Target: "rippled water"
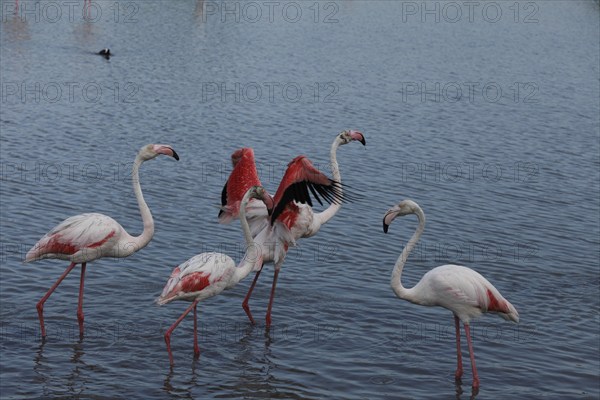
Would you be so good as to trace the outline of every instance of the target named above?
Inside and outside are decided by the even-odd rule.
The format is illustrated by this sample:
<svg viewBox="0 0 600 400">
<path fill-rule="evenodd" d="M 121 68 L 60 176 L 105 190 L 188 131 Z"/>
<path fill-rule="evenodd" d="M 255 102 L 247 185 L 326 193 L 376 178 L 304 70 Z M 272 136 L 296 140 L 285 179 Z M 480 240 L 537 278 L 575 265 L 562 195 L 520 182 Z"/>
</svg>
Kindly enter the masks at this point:
<svg viewBox="0 0 600 400">
<path fill-rule="evenodd" d="M 82 19 L 83 2 L 21 1 L 16 15 L 14 1 L 2 1 L 1 40 L 1 208 L 0 362 L 2 398 L 347 398 L 468 398 L 471 394 L 468 358 L 463 386 L 454 384 L 455 359 L 453 321 L 449 311 L 416 306 L 395 298 L 388 284 L 392 265 L 417 224 L 414 218 L 400 219 L 385 236 L 380 228 L 383 212 L 403 198 L 412 198 L 424 208 L 429 224 L 405 271 L 404 284 L 411 287 L 430 268 L 448 262 L 465 264 L 484 274 L 518 309 L 522 320 L 518 326 L 489 315 L 473 322 L 474 345 L 482 385 L 477 398 L 598 398 L 599 351 L 599 89 L 599 4 L 593 1 L 497 2 L 472 8 L 460 2 L 386 2 L 382 1 L 282 2 L 273 9 L 261 2 L 146 1 L 93 3 L 88 22 Z M 200 304 L 200 360 L 193 360 L 191 316 L 172 334 L 175 367 L 170 370 L 162 334 L 187 306 L 179 302 L 160 308 L 152 304 L 173 267 L 198 252 L 216 250 L 241 258 L 239 225 L 221 226 L 216 219 L 221 188 L 230 170 L 229 155 L 240 146 L 254 146 L 263 182 L 273 193 L 289 159 L 305 153 L 322 169 L 328 170 L 328 148 L 336 133 L 349 127 L 363 131 L 368 145 L 351 144 L 340 149 L 338 157 L 344 182 L 359 196 L 317 234 L 290 251 L 279 280 L 271 331 L 267 334 L 262 323 L 250 325 L 240 305 L 251 278 L 234 289 Z M 103 259 L 89 265 L 85 293 L 86 336 L 78 340 L 76 314 L 78 270 L 68 277 L 45 305 L 48 341 L 41 342 L 35 304 L 68 264 L 53 259 L 22 265 L 24 254 L 43 234 L 67 216 L 93 210 L 111 215 L 133 234 L 143 229 L 128 174 L 137 148 L 149 142 L 173 144 L 182 161 L 161 158 L 143 165 L 142 186 L 156 222 L 156 235 L 147 248 L 126 259 Z M 272 275 L 268 265 L 250 302 L 257 318 L 263 321 Z M 109 61 L 93 54 L 106 46 L 115 54 Z"/>
</svg>

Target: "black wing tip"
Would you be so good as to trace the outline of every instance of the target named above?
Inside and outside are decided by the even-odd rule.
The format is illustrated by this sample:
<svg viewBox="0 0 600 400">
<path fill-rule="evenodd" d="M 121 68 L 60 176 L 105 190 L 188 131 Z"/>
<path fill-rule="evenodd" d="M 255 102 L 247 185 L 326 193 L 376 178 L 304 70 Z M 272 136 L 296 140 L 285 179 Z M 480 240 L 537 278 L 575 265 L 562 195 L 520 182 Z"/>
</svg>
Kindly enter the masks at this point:
<svg viewBox="0 0 600 400">
<path fill-rule="evenodd" d="M 221 192 L 221 205 L 223 206 L 227 205 L 227 189 L 228 181 L 226 181 Z"/>
<path fill-rule="evenodd" d="M 340 201 L 338 202 L 349 203 L 360 200 L 362 197 L 360 193 L 355 193 L 350 185 L 344 184 L 330 179 L 331 184 L 335 189 L 337 195 Z"/>
</svg>

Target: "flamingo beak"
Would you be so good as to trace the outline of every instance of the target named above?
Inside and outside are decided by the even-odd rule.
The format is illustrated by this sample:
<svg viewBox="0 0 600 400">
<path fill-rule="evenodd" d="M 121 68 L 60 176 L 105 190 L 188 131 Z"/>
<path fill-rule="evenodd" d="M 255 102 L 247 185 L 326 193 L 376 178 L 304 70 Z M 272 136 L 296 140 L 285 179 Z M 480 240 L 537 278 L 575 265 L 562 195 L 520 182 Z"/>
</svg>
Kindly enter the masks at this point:
<svg viewBox="0 0 600 400">
<path fill-rule="evenodd" d="M 154 150 L 157 154 L 161 154 L 166 155 L 172 157 L 176 160 L 178 161 L 179 157 L 175 150 L 170 146 L 168 145 L 154 145 Z"/>
<path fill-rule="evenodd" d="M 353 140 L 359 141 L 359 142 L 363 144 L 363 146 L 366 146 L 366 141 L 363 134 L 361 132 L 354 130 L 350 130 L 349 133 Z"/>
<path fill-rule="evenodd" d="M 385 214 L 385 215 L 383 219 L 383 229 L 384 233 L 388 233 L 389 226 L 393 220 L 396 216 L 393 211 L 395 210 L 391 209 Z"/>
</svg>

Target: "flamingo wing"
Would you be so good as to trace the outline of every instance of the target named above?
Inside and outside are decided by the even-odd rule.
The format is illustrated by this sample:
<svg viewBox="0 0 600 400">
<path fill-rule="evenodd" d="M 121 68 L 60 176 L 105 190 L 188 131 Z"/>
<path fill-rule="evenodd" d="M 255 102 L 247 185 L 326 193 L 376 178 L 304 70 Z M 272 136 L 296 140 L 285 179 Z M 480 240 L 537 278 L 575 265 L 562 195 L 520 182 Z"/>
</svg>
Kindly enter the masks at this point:
<svg viewBox="0 0 600 400">
<path fill-rule="evenodd" d="M 103 246 L 109 245 L 117 241 L 123 229 L 120 224 L 110 217 L 97 213 L 85 213 L 68 218 L 55 227 L 37 242 L 27 253 L 25 260 L 27 262 L 39 259 L 50 258 L 56 258 L 69 259 L 69 257 L 79 252 L 86 251 L 96 251 Z"/>
<path fill-rule="evenodd" d="M 289 163 L 283 178 L 274 197 L 274 207 L 271 216 L 271 223 L 281 216 L 288 204 L 293 201 L 304 204 L 307 204 L 312 207 L 312 203 L 310 193 L 322 205 L 321 197 L 329 203 L 339 203 L 343 200 L 343 196 L 340 183 L 332 180 L 315 168 L 309 159 L 305 156 L 298 156 Z"/>
<path fill-rule="evenodd" d="M 221 195 L 221 209 L 218 216 L 220 223 L 228 223 L 238 216 L 240 203 L 245 193 L 253 186 L 262 186 L 257 172 L 256 167 L 253 149 L 249 148 L 242 148 L 235 151 L 231 157 L 233 169 L 223 188 Z M 254 199 L 249 203 L 256 203 Z M 259 201 L 257 203 L 265 204 Z"/>
<path fill-rule="evenodd" d="M 202 294 L 202 298 L 210 297 L 219 293 L 223 290 L 228 287 L 228 282 L 235 269 L 235 263 L 232 258 L 222 253 L 211 252 L 209 253 L 201 253 L 189 259 L 175 268 L 172 273 L 159 298 L 155 301 L 161 305 L 168 303 L 176 299 L 183 298 L 197 298 Z"/>
</svg>

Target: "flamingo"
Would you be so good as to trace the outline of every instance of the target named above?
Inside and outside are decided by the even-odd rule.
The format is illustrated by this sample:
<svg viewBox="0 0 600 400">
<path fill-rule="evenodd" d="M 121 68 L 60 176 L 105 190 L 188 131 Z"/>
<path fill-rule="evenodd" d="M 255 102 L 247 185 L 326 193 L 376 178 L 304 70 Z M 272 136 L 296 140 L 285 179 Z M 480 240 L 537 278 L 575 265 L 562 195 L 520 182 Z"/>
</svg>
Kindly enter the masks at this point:
<svg viewBox="0 0 600 400">
<path fill-rule="evenodd" d="M 278 275 L 289 247 L 298 239 L 312 236 L 339 211 L 344 194 L 342 190 L 340 173 L 336 155 L 338 147 L 355 141 L 366 145 L 364 134 L 355 130 L 346 130 L 335 136 L 330 151 L 330 161 L 333 179 L 329 179 L 315 168 L 306 157 L 300 156 L 291 161 L 282 179 L 271 205 L 265 203 L 257 204 L 250 203 L 248 211 L 250 224 L 255 241 L 267 249 L 263 255 L 263 263 L 273 261 L 275 265 L 274 277 L 265 321 L 268 329 L 271 324 L 271 314 Z M 219 214 L 220 223 L 227 223 L 239 213 L 239 199 L 246 188 L 252 185 L 260 185 L 252 149 L 246 148 L 234 152 L 232 156 L 233 169 L 223 189 L 222 196 L 222 209 Z M 264 264 L 260 264 L 242 305 L 250 321 L 255 323 L 248 303 Z M 321 205 L 320 194 L 331 205 L 323 212 L 313 213 L 308 189 Z"/>
<path fill-rule="evenodd" d="M 403 287 L 401 280 L 402 271 L 409 254 L 418 241 L 425 228 L 425 216 L 418 204 L 410 200 L 405 200 L 388 210 L 383 219 L 383 229 L 386 234 L 389 226 L 396 217 L 414 214 L 418 217 L 419 224 L 415 232 L 403 250 L 396 263 L 391 278 L 391 286 L 397 297 L 419 305 L 430 306 L 441 306 L 453 312 L 456 331 L 457 369 L 455 373 L 455 379 L 459 381 L 463 374 L 462 357 L 460 347 L 460 326 L 459 321 L 463 323 L 468 345 L 472 369 L 473 381 L 472 385 L 475 389 L 479 388 L 479 379 L 476 368 L 470 332 L 470 321 L 486 312 L 499 314 L 502 318 L 518 323 L 519 315 L 517 311 L 488 280 L 472 269 L 457 265 L 442 265 L 428 271 L 414 287 L 410 288 Z"/>
<path fill-rule="evenodd" d="M 46 337 L 43 313 L 44 304 L 58 286 L 77 264 L 81 264 L 81 274 L 77 316 L 79 325 L 80 336 L 83 336 L 83 328 L 84 316 L 82 306 L 83 302 L 84 280 L 87 263 L 103 257 L 126 257 L 136 252 L 146 246 L 152 238 L 154 233 L 154 224 L 152 216 L 143 196 L 139 180 L 139 168 L 141 164 L 162 154 L 179 160 L 179 157 L 170 145 L 148 144 L 140 149 L 133 164 L 132 177 L 133 187 L 138 203 L 144 227 L 142 234 L 136 237 L 129 235 L 120 224 L 110 217 L 99 213 L 85 213 L 68 218 L 56 226 L 38 241 L 26 254 L 25 262 L 29 262 L 49 258 L 64 260 L 71 262 L 65 271 L 37 304 L 37 308 L 41 329 L 42 338 Z"/>
<path fill-rule="evenodd" d="M 250 199 L 255 199 L 268 202 L 268 195 L 262 187 L 253 186 L 245 194 L 241 201 L 240 216 L 241 224 L 247 247 L 245 255 L 237 268 L 233 259 L 225 254 L 212 252 L 199 254 L 182 263 L 173 270 L 168 281 L 161 294 L 155 301 L 161 306 L 176 300 L 192 301 L 192 303 L 167 331 L 164 336 L 171 365 L 174 365 L 170 342 L 170 337 L 173 331 L 190 311 L 194 310 L 194 353 L 197 358 L 200 352 L 197 342 L 197 328 L 196 305 L 202 300 L 219 294 L 226 289 L 230 289 L 243 279 L 254 269 L 255 265 L 261 258 L 260 247 L 255 246 L 245 214 L 245 207 Z"/>
</svg>

